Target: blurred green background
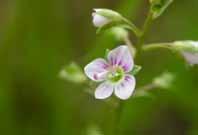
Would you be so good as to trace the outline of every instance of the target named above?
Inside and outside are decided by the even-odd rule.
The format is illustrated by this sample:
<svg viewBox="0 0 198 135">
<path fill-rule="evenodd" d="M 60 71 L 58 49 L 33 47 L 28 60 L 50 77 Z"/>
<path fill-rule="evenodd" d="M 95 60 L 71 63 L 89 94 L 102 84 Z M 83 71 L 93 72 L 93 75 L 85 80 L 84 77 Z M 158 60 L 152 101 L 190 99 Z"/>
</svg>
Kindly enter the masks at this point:
<svg viewBox="0 0 198 135">
<path fill-rule="evenodd" d="M 139 26 L 143 24 L 149 5 L 148 0 L 0 0 L 0 33 L 1 31 L 0 44 L 0 134 L 5 135 L 109 135 L 113 135 L 115 124 L 119 127 L 122 135 L 198 135 L 198 66 L 190 67 L 186 63 L 173 53 L 166 50 L 157 50 L 144 54 L 141 59 L 137 63 L 143 66 L 143 70 L 137 75 L 137 87 L 150 83 L 153 77 L 157 76 L 165 71 L 172 72 L 177 75 L 171 88 L 167 90 L 161 89 L 155 89 L 149 92 L 149 96 L 143 97 L 133 97 L 125 102 L 119 123 L 115 122 L 115 109 L 111 106 L 102 101 L 98 100 L 84 92 L 85 86 L 71 83 L 60 79 L 58 74 L 62 67 L 68 64 L 72 61 L 78 62 L 82 67 L 91 60 L 97 57 L 103 57 L 106 48 L 111 48 L 122 43 L 109 34 L 96 35 L 92 22 L 91 13 L 93 8 L 109 8 L 118 11 L 130 19 Z M 198 0 L 175 0 L 174 2 L 160 18 L 155 21 L 146 39 L 146 43 L 180 40 L 198 40 L 198 19 L 197 15 L 198 11 Z M 132 34 L 131 39 L 136 42 Z"/>
</svg>

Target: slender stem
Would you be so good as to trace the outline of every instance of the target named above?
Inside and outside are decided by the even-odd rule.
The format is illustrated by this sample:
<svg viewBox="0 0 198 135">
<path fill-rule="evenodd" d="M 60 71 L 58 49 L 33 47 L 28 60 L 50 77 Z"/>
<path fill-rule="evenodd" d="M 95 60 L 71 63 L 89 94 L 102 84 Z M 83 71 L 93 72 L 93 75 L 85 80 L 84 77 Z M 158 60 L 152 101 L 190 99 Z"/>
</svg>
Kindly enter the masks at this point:
<svg viewBox="0 0 198 135">
<path fill-rule="evenodd" d="M 124 41 L 128 47 L 133 56 L 134 58 L 136 54 L 136 49 L 133 45 L 128 36 L 124 38 Z"/>
<path fill-rule="evenodd" d="M 171 45 L 172 47 L 171 43 L 152 43 L 154 44 L 150 44 L 142 46 L 142 50 L 144 51 L 148 51 L 161 48 L 170 49 L 171 49 Z"/>
<path fill-rule="evenodd" d="M 131 26 L 130 27 L 130 28 L 135 34 L 138 38 L 138 43 L 137 50 L 140 54 L 142 47 L 143 43 L 144 45 L 145 36 L 150 27 L 152 23 L 152 14 L 151 10 L 150 10 L 146 20 L 143 27 L 143 31 L 139 30 L 136 26 L 129 21 L 127 20 L 124 21 Z M 123 110 L 123 102 L 122 104 L 121 100 L 117 109 L 116 108 L 115 125 L 116 123 L 114 133 L 113 135 L 119 135 L 120 133 L 120 126 L 121 114 Z M 132 51 L 134 55 L 135 53 L 135 52 L 132 44 L 128 37 L 127 37 L 124 39 L 126 43 Z"/>
<path fill-rule="evenodd" d="M 115 120 L 115 124 L 114 122 L 115 126 L 115 129 L 113 135 L 120 135 L 121 133 L 120 134 L 121 130 L 120 129 L 121 117 L 122 111 L 123 113 L 124 101 L 123 103 L 120 99 L 119 104 L 116 109 Z"/>
<path fill-rule="evenodd" d="M 137 25 L 135 25 L 131 22 L 125 18 L 122 19 L 126 22 L 125 23 L 129 25 L 131 27 L 127 27 L 133 32 L 134 32 L 134 34 L 138 37 L 142 35 L 142 31 L 137 27 L 135 26 Z"/>
<path fill-rule="evenodd" d="M 175 55 L 176 54 L 178 57 L 179 58 L 184 61 L 185 61 L 185 59 L 181 52 L 180 52 L 176 49 L 171 46 L 174 44 L 168 43 L 152 43 L 154 44 L 150 44 L 142 46 L 142 50 L 145 51 L 150 51 L 155 49 L 159 49 L 162 48 L 170 50 L 172 53 L 173 51 Z"/>
<path fill-rule="evenodd" d="M 152 15 L 151 9 L 150 9 L 147 17 L 145 22 L 143 26 L 143 31 L 141 35 L 138 40 L 137 46 L 137 50 L 140 52 L 141 52 L 141 48 L 144 43 L 146 35 L 152 23 L 153 18 L 152 17 L 153 13 Z"/>
</svg>

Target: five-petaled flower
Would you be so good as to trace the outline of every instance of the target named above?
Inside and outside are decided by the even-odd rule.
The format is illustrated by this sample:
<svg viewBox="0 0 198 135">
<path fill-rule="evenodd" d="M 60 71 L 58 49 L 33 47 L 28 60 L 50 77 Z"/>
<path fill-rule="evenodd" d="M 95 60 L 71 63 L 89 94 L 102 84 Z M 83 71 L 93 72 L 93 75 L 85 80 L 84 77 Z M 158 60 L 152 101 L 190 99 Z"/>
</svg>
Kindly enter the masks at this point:
<svg viewBox="0 0 198 135">
<path fill-rule="evenodd" d="M 135 77 L 129 73 L 133 68 L 134 66 L 134 62 L 131 54 L 127 46 L 123 45 L 122 45 L 110 51 L 107 56 L 107 62 L 105 59 L 99 58 L 95 59 L 84 68 L 86 75 L 92 80 L 98 82 L 102 82 L 96 89 L 95 94 L 95 98 L 99 99 L 103 99 L 107 98 L 112 95 L 113 91 L 117 97 L 124 100 L 129 98 L 132 94 L 135 88 L 136 82 Z"/>
</svg>

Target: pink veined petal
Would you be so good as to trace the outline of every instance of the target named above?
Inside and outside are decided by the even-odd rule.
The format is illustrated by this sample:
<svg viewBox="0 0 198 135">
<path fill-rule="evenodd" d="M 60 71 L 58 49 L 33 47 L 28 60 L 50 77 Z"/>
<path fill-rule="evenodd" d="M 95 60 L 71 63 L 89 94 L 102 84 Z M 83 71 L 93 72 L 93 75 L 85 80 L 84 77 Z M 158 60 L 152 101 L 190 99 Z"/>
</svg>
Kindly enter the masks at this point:
<svg viewBox="0 0 198 135">
<path fill-rule="evenodd" d="M 104 59 L 100 58 L 99 58 L 97 59 L 96 59 L 87 65 L 85 66 L 84 70 L 86 75 L 92 80 L 97 81 L 101 81 L 105 80 L 108 73 L 107 67 L 108 69 L 109 65 Z"/>
<path fill-rule="evenodd" d="M 120 46 L 110 51 L 108 55 L 108 60 L 111 64 L 113 66 L 120 66 L 125 70 L 123 71 L 127 72 L 131 71 L 134 65 L 134 62 L 131 54 L 128 47 L 124 45 L 123 45 L 121 46 Z"/>
<path fill-rule="evenodd" d="M 119 98 L 123 100 L 125 100 L 129 98 L 132 94 L 135 88 L 136 82 L 135 77 L 130 75 L 126 75 L 124 79 L 121 83 L 116 86 L 115 87 L 115 95 Z"/>
<path fill-rule="evenodd" d="M 95 92 L 95 98 L 98 99 L 103 99 L 107 98 L 111 96 L 113 92 L 113 85 L 107 82 L 104 82 L 98 86 Z"/>
</svg>

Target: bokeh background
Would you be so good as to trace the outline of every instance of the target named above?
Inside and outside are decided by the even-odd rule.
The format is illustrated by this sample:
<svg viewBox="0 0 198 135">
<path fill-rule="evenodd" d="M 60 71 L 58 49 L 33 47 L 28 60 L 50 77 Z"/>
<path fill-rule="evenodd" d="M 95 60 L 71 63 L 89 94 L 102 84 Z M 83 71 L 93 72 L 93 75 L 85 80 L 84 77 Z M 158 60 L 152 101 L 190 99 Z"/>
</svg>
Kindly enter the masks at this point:
<svg viewBox="0 0 198 135">
<path fill-rule="evenodd" d="M 91 60 L 97 57 L 103 57 L 106 48 L 111 48 L 122 43 L 114 38 L 111 34 L 107 34 L 95 35 L 95 29 L 92 24 L 91 13 L 93 8 L 109 8 L 118 11 L 130 19 L 141 28 L 148 10 L 149 4 L 148 0 L 1 0 L 0 3 L 0 92 L 0 134 L 17 135 L 113 135 L 115 124 L 120 128 L 120 132 L 124 135 L 198 135 L 198 66 L 188 66 L 185 62 L 172 52 L 165 50 L 155 50 L 149 53 L 145 53 L 137 63 L 143 66 L 143 70 L 137 76 L 138 87 L 149 84 L 152 78 L 166 71 L 176 74 L 176 78 L 170 89 L 154 89 L 149 92 L 149 96 L 133 97 L 126 101 L 124 104 L 120 122 L 115 122 L 116 117 L 114 108 L 102 101 L 93 99 L 95 98 L 84 91 L 85 85 L 72 83 L 59 78 L 58 74 L 62 67 L 68 64 L 72 61 L 76 61 L 82 67 Z M 175 0 L 174 2 L 160 18 L 155 21 L 150 32 L 147 34 L 146 43 L 171 41 L 178 40 L 198 40 L 198 19 L 197 15 L 198 11 L 198 0 Z M 131 39 L 136 42 L 135 38 L 131 34 Z"/>
</svg>

